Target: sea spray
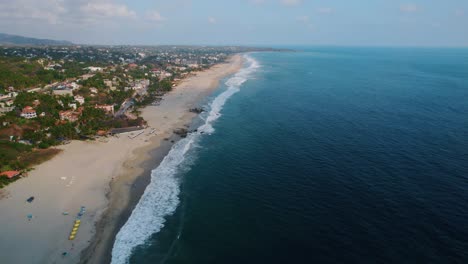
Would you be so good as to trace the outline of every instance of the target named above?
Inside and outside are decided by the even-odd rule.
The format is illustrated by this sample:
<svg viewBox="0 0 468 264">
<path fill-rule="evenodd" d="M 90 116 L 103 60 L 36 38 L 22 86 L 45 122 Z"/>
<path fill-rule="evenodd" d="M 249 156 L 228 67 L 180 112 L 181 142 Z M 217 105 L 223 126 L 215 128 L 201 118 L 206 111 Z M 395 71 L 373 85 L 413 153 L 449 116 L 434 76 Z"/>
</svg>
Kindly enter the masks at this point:
<svg viewBox="0 0 468 264">
<path fill-rule="evenodd" d="M 191 133 L 185 138 L 176 143 L 157 168 L 152 171 L 151 176 L 151 181 L 131 215 L 125 224 L 117 234 L 112 251 L 112 264 L 119 264 L 128 263 L 133 250 L 138 246 L 144 244 L 153 234 L 157 233 L 164 227 L 165 217 L 174 213 L 179 203 L 180 181 L 176 176 L 180 166 L 185 159 L 187 153 L 202 134 L 210 134 L 214 132 L 213 124 L 221 115 L 220 113 L 227 100 L 233 95 L 238 92 L 240 87 L 259 66 L 258 62 L 247 55 L 244 55 L 248 66 L 242 69 L 232 77 L 225 82 L 227 89 L 213 100 L 210 105 L 210 110 L 203 124 L 198 128 L 197 133 Z"/>
</svg>

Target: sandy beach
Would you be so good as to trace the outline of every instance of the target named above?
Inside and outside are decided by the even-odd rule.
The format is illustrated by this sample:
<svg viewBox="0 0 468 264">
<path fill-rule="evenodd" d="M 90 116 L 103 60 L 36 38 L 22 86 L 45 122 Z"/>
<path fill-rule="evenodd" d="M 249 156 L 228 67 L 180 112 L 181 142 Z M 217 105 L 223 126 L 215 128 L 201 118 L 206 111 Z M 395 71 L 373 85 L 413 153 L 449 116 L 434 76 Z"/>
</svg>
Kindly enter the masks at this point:
<svg viewBox="0 0 468 264">
<path fill-rule="evenodd" d="M 149 106 L 143 109 L 142 114 L 149 126 L 142 134 L 136 136 L 139 132 L 126 133 L 91 142 L 77 141 L 58 147 L 64 151 L 52 159 L 36 167 L 27 177 L 16 182 L 3 189 L 0 201 L 0 247 L 1 263 L 79 263 L 105 263 L 109 261 L 110 249 L 116 232 L 132 209 L 132 201 L 138 201 L 138 195 L 147 183 L 142 177 L 155 167 L 168 151 L 172 143 L 168 138 L 174 138 L 173 133 L 174 129 L 181 128 L 191 123 L 196 114 L 189 112 L 190 108 L 194 107 L 217 87 L 220 79 L 236 72 L 242 67 L 243 59 L 239 54 L 231 58 L 228 63 L 219 64 L 184 80 L 172 91 L 165 95 L 159 106 Z M 75 240 L 67 240 L 80 206 L 85 206 L 86 210 Z M 25 202 L 30 195 L 36 197 L 32 203 Z M 62 256 L 62 252 L 67 252 L 67 256 Z M 32 219 L 28 219 L 27 215 L 32 215 Z M 141 187 L 135 189 L 136 183 Z"/>
</svg>

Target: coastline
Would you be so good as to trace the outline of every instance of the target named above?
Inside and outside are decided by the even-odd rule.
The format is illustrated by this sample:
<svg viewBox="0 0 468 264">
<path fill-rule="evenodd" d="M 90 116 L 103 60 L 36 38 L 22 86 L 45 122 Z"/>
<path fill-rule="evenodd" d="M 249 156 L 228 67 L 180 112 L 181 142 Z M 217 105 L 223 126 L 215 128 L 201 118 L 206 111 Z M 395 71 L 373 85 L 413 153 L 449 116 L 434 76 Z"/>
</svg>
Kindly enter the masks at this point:
<svg viewBox="0 0 468 264">
<path fill-rule="evenodd" d="M 149 106 L 143 109 L 142 114 L 150 127 L 141 135 L 133 139 L 124 134 L 106 139 L 102 142 L 88 142 L 76 141 L 61 147 L 64 151 L 52 159 L 36 167 L 27 178 L 18 181 L 5 188 L 7 198 L 0 200 L 0 225 L 10 227 L 0 231 L 0 252 L 5 263 L 105 263 L 110 261 L 110 253 L 115 235 L 126 220 L 149 182 L 151 170 L 155 168 L 168 152 L 178 136 L 173 135 L 173 130 L 189 125 L 197 114 L 187 111 L 196 106 L 200 101 L 217 88 L 221 79 L 238 71 L 242 66 L 243 60 L 241 55 L 235 55 L 226 63 L 218 64 L 210 68 L 184 80 L 171 91 L 165 95 L 159 106 Z M 69 242 L 68 237 L 73 221 L 81 206 L 87 206 L 76 240 Z M 36 196 L 35 202 L 29 204 L 24 202 L 30 196 Z M 156 129 L 156 134 L 150 134 L 151 127 Z M 29 214 L 34 215 L 30 221 L 25 217 Z M 62 256 L 62 252 L 67 252 L 67 256 Z M 66 211 L 70 215 L 61 215 Z M 20 249 L 28 249 L 25 253 Z"/>
</svg>

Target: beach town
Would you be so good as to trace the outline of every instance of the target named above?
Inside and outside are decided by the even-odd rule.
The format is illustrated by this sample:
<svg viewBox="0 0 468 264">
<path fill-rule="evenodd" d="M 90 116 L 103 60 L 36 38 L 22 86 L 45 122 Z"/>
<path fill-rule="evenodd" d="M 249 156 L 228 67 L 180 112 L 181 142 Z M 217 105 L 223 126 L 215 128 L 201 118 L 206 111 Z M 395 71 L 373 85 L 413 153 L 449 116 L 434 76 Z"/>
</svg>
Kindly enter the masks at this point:
<svg viewBox="0 0 468 264">
<path fill-rule="evenodd" d="M 158 264 L 409 263 L 468 263 L 468 158 L 468 0 L 403 0 L 399 1 L 253 0 L 229 1 L 159 0 L 0 0 L 0 264 Z"/>
<path fill-rule="evenodd" d="M 43 49 L 19 48 L 3 48 L 2 54 L 29 54 L 28 59 L 21 62 L 38 64 L 48 72 L 58 73 L 65 79 L 38 87 L 5 86 L 0 99 L 2 112 L 0 127 L 2 155 L 0 202 L 0 225 L 10 227 L 0 229 L 0 249 L 4 263 L 102 263 L 108 261 L 113 238 L 121 224 L 122 216 L 133 206 L 132 201 L 142 192 L 135 191 L 138 180 L 148 175 L 151 168 L 143 166 L 147 160 L 160 160 L 177 140 L 187 135 L 192 119 L 204 110 L 199 103 L 217 87 L 220 80 L 241 69 L 244 57 L 235 54 L 249 50 L 230 48 L 206 52 L 198 51 L 196 60 L 185 52 L 175 55 L 165 54 L 163 58 L 153 55 L 147 50 L 135 50 L 136 56 L 132 59 L 118 58 L 119 65 L 98 63 L 88 66 L 89 62 L 81 64 L 78 76 L 65 78 L 67 59 L 52 59 L 54 52 L 46 59 L 38 58 Z M 146 62 L 155 60 L 165 61 L 157 65 Z M 28 248 L 27 252 L 19 253 L 18 248 Z M 10 56 L 5 61 L 17 59 Z M 20 77 L 11 77 L 17 82 Z"/>
<path fill-rule="evenodd" d="M 0 175 L 5 175 L 0 180 L 0 187 L 8 184 L 27 172 L 32 166 L 52 157 L 59 152 L 50 149 L 50 147 L 66 144 L 71 140 L 93 140 L 99 137 L 140 130 L 147 127 L 147 122 L 142 118 L 140 109 L 145 106 L 158 103 L 164 95 L 183 80 L 218 63 L 225 61 L 229 55 L 250 50 L 246 48 L 161 47 L 157 48 L 119 47 L 79 47 L 4 47 L 0 49 L 0 147 L 6 150 L 0 158 Z"/>
</svg>

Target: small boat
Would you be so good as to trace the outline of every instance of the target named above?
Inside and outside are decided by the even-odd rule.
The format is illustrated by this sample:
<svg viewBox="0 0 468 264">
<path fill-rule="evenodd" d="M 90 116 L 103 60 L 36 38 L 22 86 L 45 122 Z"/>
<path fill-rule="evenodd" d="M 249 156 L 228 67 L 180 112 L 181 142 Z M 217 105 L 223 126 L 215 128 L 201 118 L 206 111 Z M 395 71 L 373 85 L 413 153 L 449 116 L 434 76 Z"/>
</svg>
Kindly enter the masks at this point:
<svg viewBox="0 0 468 264">
<path fill-rule="evenodd" d="M 26 200 L 28 203 L 33 203 L 31 202 L 35 199 L 34 196 L 32 196 Z"/>
</svg>

